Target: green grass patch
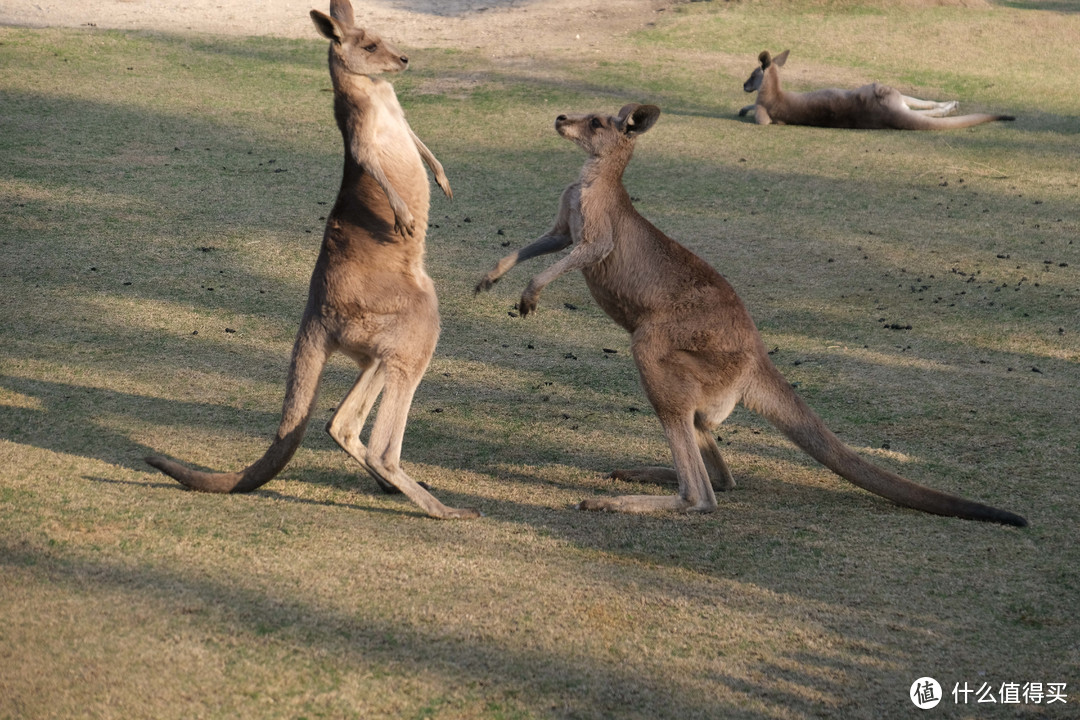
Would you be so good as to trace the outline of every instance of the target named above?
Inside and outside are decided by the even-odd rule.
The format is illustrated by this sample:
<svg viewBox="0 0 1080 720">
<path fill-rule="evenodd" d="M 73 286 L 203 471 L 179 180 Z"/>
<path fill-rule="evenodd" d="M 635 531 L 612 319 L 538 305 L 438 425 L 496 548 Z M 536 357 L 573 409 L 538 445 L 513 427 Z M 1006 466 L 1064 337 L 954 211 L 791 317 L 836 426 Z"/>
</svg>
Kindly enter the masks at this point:
<svg viewBox="0 0 1080 720">
<path fill-rule="evenodd" d="M 1069 683 L 1069 705 L 1017 707 L 1022 716 L 1068 717 L 1079 682 L 1074 620 L 1079 591 L 1076 409 L 1080 404 L 1080 194 L 1076 172 L 1080 16 L 1039 1 L 972 9 L 778 1 L 676 5 L 651 28 L 599 56 L 539 51 L 534 63 L 498 62 L 470 50 L 409 49 L 415 67 L 395 82 L 413 126 L 446 167 L 456 199 L 433 194 L 427 265 L 440 293 L 444 334 L 412 410 L 403 456 L 410 472 L 450 505 L 479 507 L 487 517 L 467 524 L 431 522 L 400 497 L 387 497 L 318 429 L 353 382 L 354 369 L 340 357 L 327 369 L 319 409 L 303 446 L 281 477 L 249 497 L 188 494 L 141 462 L 151 450 L 219 469 L 235 469 L 260 455 L 276 427 L 291 343 L 341 164 L 322 41 L 0 27 L 0 645 L 0 717 L 711 718 L 882 718 L 913 712 L 906 695 L 913 680 L 930 674 L 947 689 L 938 717 L 967 717 L 980 708 L 952 704 L 953 684 Z M 854 488 L 809 461 L 761 420 L 740 410 L 717 432 L 739 485 L 709 517 L 582 515 L 571 506 L 592 494 L 671 491 L 606 479 L 612 468 L 669 462 L 660 427 L 639 388 L 626 337 L 593 303 L 580 277 L 565 277 L 547 288 L 536 317 L 511 317 L 519 292 L 544 261 L 516 269 L 489 294 L 473 297 L 473 283 L 502 254 L 544 233 L 583 156 L 551 130 L 557 113 L 616 108 L 629 101 L 655 101 L 665 113 L 640 144 L 624 180 L 642 213 L 726 274 L 748 304 L 780 368 L 835 430 L 856 449 L 917 481 L 1024 513 L 1033 525 L 1023 532 L 906 512 Z M 790 48 L 791 87 L 888 81 L 913 94 L 1016 115 L 1017 122 L 935 134 L 759 127 L 735 118 L 757 51 Z"/>
</svg>

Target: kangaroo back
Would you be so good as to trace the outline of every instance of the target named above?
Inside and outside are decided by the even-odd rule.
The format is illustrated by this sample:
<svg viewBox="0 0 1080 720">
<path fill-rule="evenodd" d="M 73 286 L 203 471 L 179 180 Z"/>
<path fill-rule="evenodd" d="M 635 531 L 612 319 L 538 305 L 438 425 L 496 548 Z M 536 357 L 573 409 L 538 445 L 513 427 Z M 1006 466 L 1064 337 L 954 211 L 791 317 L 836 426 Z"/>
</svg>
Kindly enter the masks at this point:
<svg viewBox="0 0 1080 720">
<path fill-rule="evenodd" d="M 743 399 L 744 404 L 767 419 L 803 451 L 834 472 L 859 487 L 903 506 L 929 513 L 972 520 L 995 522 L 1021 527 L 1028 526 L 1026 519 L 1013 513 L 952 495 L 920 485 L 871 463 L 858 455 L 841 441 L 794 391 L 788 382 L 767 358 L 763 358 Z"/>
</svg>

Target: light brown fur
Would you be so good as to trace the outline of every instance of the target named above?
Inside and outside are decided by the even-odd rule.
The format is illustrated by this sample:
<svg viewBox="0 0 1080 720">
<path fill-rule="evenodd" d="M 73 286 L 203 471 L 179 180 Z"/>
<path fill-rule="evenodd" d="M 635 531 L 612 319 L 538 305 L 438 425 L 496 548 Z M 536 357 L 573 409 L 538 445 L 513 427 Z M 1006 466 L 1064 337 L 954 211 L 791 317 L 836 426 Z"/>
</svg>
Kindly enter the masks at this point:
<svg viewBox="0 0 1080 720">
<path fill-rule="evenodd" d="M 711 433 L 740 402 L 767 418 L 804 451 L 852 483 L 902 505 L 935 514 L 1024 526 L 1027 522 L 1021 516 L 923 487 L 868 462 L 844 445 L 798 396 L 772 363 L 751 317 L 729 283 L 708 264 L 653 226 L 635 210 L 621 180 L 637 136 L 651 128 L 659 115 L 658 107 L 630 104 L 613 117 L 599 114 L 558 116 L 556 130 L 589 153 L 579 179 L 564 191 L 553 229 L 526 248 L 503 258 L 477 285 L 477 291 L 488 289 L 519 261 L 572 246 L 571 252 L 529 281 L 518 306 L 523 316 L 534 312 L 542 289 L 561 274 L 580 268 L 594 298 L 607 314 L 631 334 L 631 347 L 645 393 L 655 410 L 673 454 L 674 468 L 647 468 L 613 473 L 615 477 L 678 482 L 677 496 L 626 496 L 590 499 L 579 504 L 581 509 L 638 512 L 665 510 L 712 512 L 717 506 L 714 489 L 731 489 L 735 483 Z"/>
<path fill-rule="evenodd" d="M 283 469 L 299 446 L 314 408 L 321 374 L 330 354 L 339 350 L 357 362 L 362 372 L 327 426 L 327 432 L 389 492 L 403 492 L 429 515 L 438 518 L 477 517 L 477 510 L 446 507 L 403 471 L 400 462 L 401 444 L 413 395 L 432 357 L 441 327 L 434 285 L 424 270 L 424 245 L 430 197 L 425 162 L 448 197 L 453 196 L 441 164 L 409 127 L 391 84 L 373 75 L 404 70 L 409 59 L 375 34 L 355 26 L 349 0 L 331 0 L 331 16 L 312 9 L 311 16 L 318 31 L 330 40 L 329 67 L 334 89 L 335 116 L 344 140 L 344 172 L 337 200 L 328 217 L 322 245 L 310 282 L 309 295 L 293 350 L 281 422 L 276 437 L 263 457 L 242 471 L 231 473 L 200 472 L 155 455 L 146 461 L 190 488 L 208 492 L 249 492 L 268 482 Z M 382 400 L 366 448 L 358 435 L 380 391 Z"/>
<path fill-rule="evenodd" d="M 739 112 L 740 116 L 753 112 L 757 124 L 785 124 L 840 128 L 920 130 L 942 130 L 963 128 L 994 121 L 1013 121 L 1014 116 L 979 113 L 953 117 L 943 117 L 957 108 L 957 101 L 939 102 L 922 100 L 904 95 L 894 88 L 876 83 L 865 85 L 854 90 L 824 89 L 805 93 L 789 92 L 781 88 L 779 68 L 785 64 L 790 51 L 786 50 L 774 58 L 766 50 L 759 53 L 759 65 L 744 84 L 745 92 L 758 92 L 755 104 L 744 107 Z"/>
</svg>

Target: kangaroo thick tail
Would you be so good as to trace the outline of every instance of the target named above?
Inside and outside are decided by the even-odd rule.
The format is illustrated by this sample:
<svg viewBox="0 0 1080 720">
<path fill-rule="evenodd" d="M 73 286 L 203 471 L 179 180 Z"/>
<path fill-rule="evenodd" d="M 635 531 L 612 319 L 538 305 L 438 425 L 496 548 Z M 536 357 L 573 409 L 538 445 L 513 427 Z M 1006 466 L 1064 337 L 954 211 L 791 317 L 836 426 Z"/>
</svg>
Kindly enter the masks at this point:
<svg viewBox="0 0 1080 720">
<path fill-rule="evenodd" d="M 952 495 L 920 485 L 865 460 L 844 444 L 794 391 L 788 382 L 771 363 L 763 363 L 755 382 L 744 398 L 746 405 L 770 421 L 800 448 L 826 467 L 857 486 L 902 506 L 933 514 L 1024 527 L 1028 524 L 1025 518 L 1013 513 Z"/>
<path fill-rule="evenodd" d="M 909 113 L 906 119 L 910 126 L 906 126 L 900 129 L 931 130 L 945 130 L 966 128 L 981 124 L 998 121 L 1014 121 L 1016 117 L 1008 115 L 977 113 L 952 117 L 932 117 L 922 116 L 915 113 Z"/>
<path fill-rule="evenodd" d="M 301 442 L 317 399 L 320 376 L 329 354 L 328 345 L 323 334 L 302 327 L 295 343 L 289 372 L 281 422 L 275 438 L 262 457 L 240 472 L 222 473 L 198 471 L 160 456 L 146 456 L 145 461 L 187 487 L 198 491 L 216 493 L 243 493 L 253 491 L 273 479 L 288 464 Z"/>
</svg>

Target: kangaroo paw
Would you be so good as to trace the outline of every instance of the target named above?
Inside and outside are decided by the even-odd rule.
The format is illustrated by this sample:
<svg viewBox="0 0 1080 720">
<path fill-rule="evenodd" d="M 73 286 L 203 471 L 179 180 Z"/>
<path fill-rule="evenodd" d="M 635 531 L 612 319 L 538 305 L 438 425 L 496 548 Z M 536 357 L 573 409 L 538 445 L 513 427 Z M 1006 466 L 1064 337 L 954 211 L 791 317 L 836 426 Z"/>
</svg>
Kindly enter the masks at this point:
<svg viewBox="0 0 1080 720">
<path fill-rule="evenodd" d="M 481 292 L 488 291 L 498 282 L 499 278 L 492 278 L 488 276 L 485 276 L 477 283 L 474 289 L 474 294 L 478 294 Z"/>
</svg>

